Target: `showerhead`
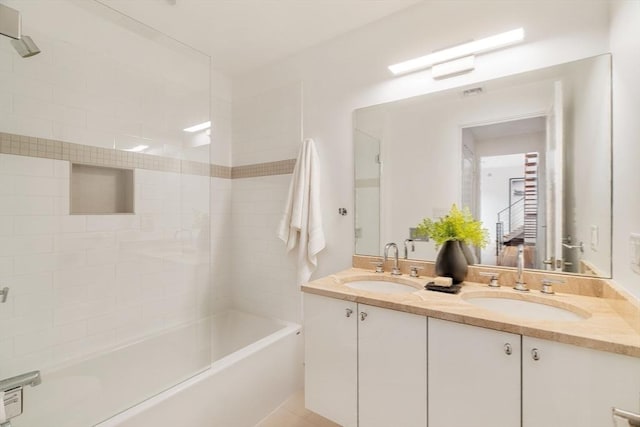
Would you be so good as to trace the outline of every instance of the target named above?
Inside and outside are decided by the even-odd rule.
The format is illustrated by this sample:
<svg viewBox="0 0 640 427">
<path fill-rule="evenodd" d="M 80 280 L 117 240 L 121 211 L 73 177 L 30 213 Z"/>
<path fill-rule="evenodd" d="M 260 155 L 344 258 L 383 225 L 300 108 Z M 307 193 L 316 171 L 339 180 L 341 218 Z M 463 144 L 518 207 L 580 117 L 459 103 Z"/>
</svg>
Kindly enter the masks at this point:
<svg viewBox="0 0 640 427">
<path fill-rule="evenodd" d="M 15 40 L 11 40 L 11 44 L 21 57 L 25 58 L 33 56 L 41 52 L 37 45 L 33 41 L 29 36 L 23 35 L 20 39 Z"/>
</svg>

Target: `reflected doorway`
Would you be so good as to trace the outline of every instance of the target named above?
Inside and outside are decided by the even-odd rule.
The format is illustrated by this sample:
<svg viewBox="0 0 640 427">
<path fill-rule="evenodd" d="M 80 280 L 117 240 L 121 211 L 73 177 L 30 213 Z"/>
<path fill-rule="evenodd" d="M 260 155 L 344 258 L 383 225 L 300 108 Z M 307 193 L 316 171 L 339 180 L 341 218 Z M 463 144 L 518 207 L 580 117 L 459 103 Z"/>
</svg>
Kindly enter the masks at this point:
<svg viewBox="0 0 640 427">
<path fill-rule="evenodd" d="M 474 216 L 482 221 L 484 227 L 489 230 L 490 244 L 476 253 L 481 263 L 487 265 L 516 266 L 517 244 L 525 245 L 525 268 L 541 268 L 545 253 L 545 219 L 544 156 L 547 133 L 546 116 L 538 116 L 529 118 L 464 128 L 462 140 L 463 160 L 463 196 L 463 204 L 468 205 Z M 469 167 L 471 161 L 475 166 Z"/>
</svg>

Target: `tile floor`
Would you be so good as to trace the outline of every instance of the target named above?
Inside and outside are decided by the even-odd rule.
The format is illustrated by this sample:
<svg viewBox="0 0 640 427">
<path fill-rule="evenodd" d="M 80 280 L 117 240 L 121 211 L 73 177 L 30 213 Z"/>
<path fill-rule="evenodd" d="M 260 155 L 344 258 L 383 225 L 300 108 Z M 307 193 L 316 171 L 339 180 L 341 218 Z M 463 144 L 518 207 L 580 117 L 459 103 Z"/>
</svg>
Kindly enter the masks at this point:
<svg viewBox="0 0 640 427">
<path fill-rule="evenodd" d="M 288 399 L 278 408 L 267 417 L 260 422 L 256 427 L 340 427 L 339 425 L 308 410 L 304 406 L 304 391 L 299 391 Z"/>
</svg>

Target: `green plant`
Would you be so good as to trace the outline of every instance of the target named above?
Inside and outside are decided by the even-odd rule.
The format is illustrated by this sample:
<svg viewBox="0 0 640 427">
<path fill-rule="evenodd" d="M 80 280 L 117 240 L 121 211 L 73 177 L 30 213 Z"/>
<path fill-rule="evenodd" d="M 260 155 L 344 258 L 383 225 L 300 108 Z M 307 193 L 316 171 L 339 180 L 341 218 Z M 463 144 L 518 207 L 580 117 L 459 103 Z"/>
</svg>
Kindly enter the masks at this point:
<svg viewBox="0 0 640 427">
<path fill-rule="evenodd" d="M 489 242 L 489 234 L 487 229 L 482 228 L 482 222 L 474 219 L 468 207 L 461 210 L 454 203 L 449 213 L 445 216 L 435 221 L 430 218 L 425 218 L 417 227 L 416 232 L 418 235 L 430 238 L 435 241 L 437 248 L 447 241 L 461 241 L 482 248 L 486 246 Z"/>
</svg>

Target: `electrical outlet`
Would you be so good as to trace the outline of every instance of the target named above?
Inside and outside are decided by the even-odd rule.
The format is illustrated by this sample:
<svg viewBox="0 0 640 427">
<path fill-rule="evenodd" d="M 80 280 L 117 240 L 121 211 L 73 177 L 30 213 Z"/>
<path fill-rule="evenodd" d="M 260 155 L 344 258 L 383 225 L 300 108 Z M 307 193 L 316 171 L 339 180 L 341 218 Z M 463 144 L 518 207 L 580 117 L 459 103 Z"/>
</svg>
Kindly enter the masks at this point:
<svg viewBox="0 0 640 427">
<path fill-rule="evenodd" d="M 640 233 L 630 233 L 630 255 L 631 267 L 634 272 L 640 275 Z"/>
<path fill-rule="evenodd" d="M 599 243 L 599 227 L 596 225 L 591 225 L 591 239 L 590 246 L 592 251 L 597 251 L 597 250 Z"/>
</svg>

